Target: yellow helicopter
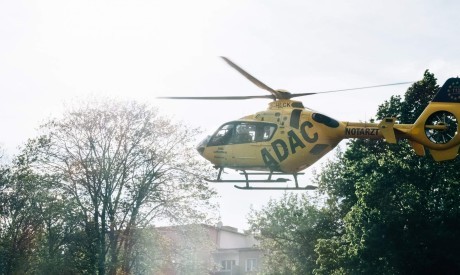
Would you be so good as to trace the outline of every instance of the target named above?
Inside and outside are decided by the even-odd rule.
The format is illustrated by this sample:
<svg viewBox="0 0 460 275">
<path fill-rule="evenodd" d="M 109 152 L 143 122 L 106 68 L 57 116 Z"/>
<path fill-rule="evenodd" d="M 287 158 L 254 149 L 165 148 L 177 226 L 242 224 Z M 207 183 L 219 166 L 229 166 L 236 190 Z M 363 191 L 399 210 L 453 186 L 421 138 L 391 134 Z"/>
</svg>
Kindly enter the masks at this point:
<svg viewBox="0 0 460 275">
<path fill-rule="evenodd" d="M 458 121 L 460 114 L 460 78 L 451 78 L 447 80 L 414 124 L 397 124 L 395 118 L 389 117 L 377 123 L 345 122 L 336 120 L 323 114 L 304 107 L 302 102 L 291 99 L 295 97 L 305 96 L 319 93 L 293 93 L 283 90 L 274 90 L 260 81 L 226 58 L 222 57 L 227 63 L 260 88 L 268 91 L 270 95 L 254 96 L 194 97 L 160 97 L 171 99 L 230 100 L 239 100 L 259 98 L 268 98 L 273 100 L 267 109 L 224 124 L 212 135 L 203 140 L 197 147 L 198 152 L 219 170 L 217 179 L 208 181 L 219 182 L 245 183 L 244 187 L 235 185 L 238 189 L 289 190 L 311 190 L 316 188 L 310 185 L 300 186 L 296 177 L 304 173 L 300 172 L 313 164 L 334 148 L 341 140 L 350 138 L 373 139 L 383 139 L 389 143 L 397 143 L 397 139 L 407 139 L 417 155 L 424 156 L 426 147 L 436 161 L 455 159 L 459 151 L 460 139 Z M 251 183 L 286 183 L 290 179 L 282 178 L 272 178 L 281 175 L 293 175 L 295 187 L 281 186 L 251 186 Z M 226 180 L 221 178 L 225 167 L 236 170 L 245 178 L 240 180 Z M 322 92 L 325 93 L 403 84 L 408 82 Z M 264 179 L 249 179 L 255 176 L 260 178 L 261 174 Z"/>
</svg>

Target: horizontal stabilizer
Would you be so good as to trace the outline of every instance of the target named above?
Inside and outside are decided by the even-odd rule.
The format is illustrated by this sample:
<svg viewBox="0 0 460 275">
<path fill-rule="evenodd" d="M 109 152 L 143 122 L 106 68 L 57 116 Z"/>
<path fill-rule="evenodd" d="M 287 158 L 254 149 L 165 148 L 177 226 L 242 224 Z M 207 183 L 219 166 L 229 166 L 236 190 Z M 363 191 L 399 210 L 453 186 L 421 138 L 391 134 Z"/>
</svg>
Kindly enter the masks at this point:
<svg viewBox="0 0 460 275">
<path fill-rule="evenodd" d="M 425 156 L 425 149 L 423 145 L 417 142 L 413 141 L 410 140 L 409 142 L 415 152 L 418 156 Z"/>
<path fill-rule="evenodd" d="M 394 130 L 394 126 L 396 119 L 397 118 L 384 118 L 379 124 L 378 126 L 387 143 L 393 143 L 393 144 L 397 143 L 397 142 Z"/>
<path fill-rule="evenodd" d="M 434 159 L 434 160 L 438 161 L 442 161 L 454 159 L 458 154 L 460 144 L 449 149 L 441 150 L 436 150 L 430 149 L 430 152 Z"/>
</svg>

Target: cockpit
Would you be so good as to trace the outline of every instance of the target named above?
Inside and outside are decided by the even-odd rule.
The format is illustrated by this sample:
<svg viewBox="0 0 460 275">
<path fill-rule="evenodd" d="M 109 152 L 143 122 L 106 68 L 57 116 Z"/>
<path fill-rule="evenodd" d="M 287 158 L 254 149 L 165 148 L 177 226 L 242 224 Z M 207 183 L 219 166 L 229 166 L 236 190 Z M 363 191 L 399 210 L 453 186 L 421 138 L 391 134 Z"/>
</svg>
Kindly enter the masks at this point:
<svg viewBox="0 0 460 275">
<path fill-rule="evenodd" d="M 269 141 L 273 136 L 277 128 L 276 124 L 261 122 L 251 122 L 235 121 L 224 124 L 220 127 L 210 139 L 207 145 L 210 146 L 216 146 L 232 144 L 238 144 L 260 142 Z"/>
</svg>

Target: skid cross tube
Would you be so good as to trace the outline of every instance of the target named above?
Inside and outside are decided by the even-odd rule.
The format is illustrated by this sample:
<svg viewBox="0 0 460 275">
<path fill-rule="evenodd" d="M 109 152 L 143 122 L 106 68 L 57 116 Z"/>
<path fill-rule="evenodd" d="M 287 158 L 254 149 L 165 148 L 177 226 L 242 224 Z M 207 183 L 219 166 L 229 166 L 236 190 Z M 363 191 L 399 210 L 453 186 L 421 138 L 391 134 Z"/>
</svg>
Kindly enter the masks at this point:
<svg viewBox="0 0 460 275">
<path fill-rule="evenodd" d="M 245 186 L 234 185 L 234 187 L 238 189 L 249 190 L 315 190 L 317 186 L 309 185 L 303 187 L 299 186 L 297 175 L 302 175 L 305 173 L 287 173 L 271 171 L 269 172 L 246 172 L 245 170 L 241 170 L 240 175 L 244 175 L 244 179 L 238 180 L 226 180 L 222 179 L 223 167 L 218 167 L 219 171 L 216 180 L 206 179 L 206 181 L 215 183 L 219 182 L 230 183 L 245 183 Z M 269 186 L 263 186 L 259 187 L 251 186 L 250 183 L 286 183 L 292 180 L 285 178 L 279 178 L 273 179 L 272 177 L 273 175 L 277 176 L 284 175 L 293 176 L 295 185 L 295 187 L 291 187 Z M 268 179 L 249 179 L 250 174 L 251 175 L 259 176 L 264 175 L 268 175 Z"/>
<path fill-rule="evenodd" d="M 245 187 L 234 185 L 235 188 L 242 190 L 316 190 L 317 188 L 317 187 L 312 185 L 308 185 L 304 187 L 256 187 L 248 186 L 250 187 L 243 186 Z"/>
</svg>

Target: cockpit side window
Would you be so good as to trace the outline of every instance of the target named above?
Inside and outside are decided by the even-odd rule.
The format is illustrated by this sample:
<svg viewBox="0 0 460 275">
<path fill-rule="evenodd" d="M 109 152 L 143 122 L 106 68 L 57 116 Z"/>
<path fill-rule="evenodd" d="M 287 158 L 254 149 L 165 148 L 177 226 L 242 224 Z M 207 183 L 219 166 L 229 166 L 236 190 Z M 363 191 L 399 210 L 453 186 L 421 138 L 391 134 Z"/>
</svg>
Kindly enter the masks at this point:
<svg viewBox="0 0 460 275">
<path fill-rule="evenodd" d="M 247 143 L 260 142 L 267 141 L 271 139 L 276 130 L 276 124 L 265 123 L 257 122 L 232 122 L 224 125 L 214 134 L 209 143 L 210 146 L 215 146 L 231 144 L 240 144 Z"/>
<path fill-rule="evenodd" d="M 228 144 L 233 135 L 233 131 L 235 126 L 234 124 L 226 124 L 219 128 L 218 130 L 211 138 L 209 142 L 210 147 L 211 146 L 215 146 Z"/>
</svg>

